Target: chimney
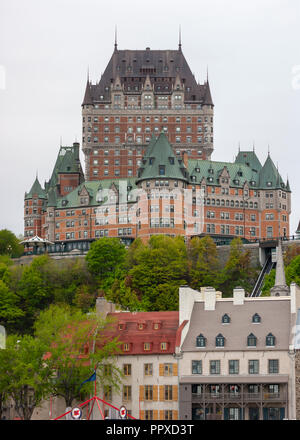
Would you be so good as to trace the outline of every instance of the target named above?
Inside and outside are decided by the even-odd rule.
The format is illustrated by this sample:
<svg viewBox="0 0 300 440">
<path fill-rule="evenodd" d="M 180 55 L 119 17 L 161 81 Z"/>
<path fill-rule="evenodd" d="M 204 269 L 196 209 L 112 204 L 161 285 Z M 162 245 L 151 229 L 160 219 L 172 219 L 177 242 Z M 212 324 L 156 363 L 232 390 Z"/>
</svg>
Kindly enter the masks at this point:
<svg viewBox="0 0 300 440">
<path fill-rule="evenodd" d="M 100 318 L 105 319 L 109 313 L 111 313 L 115 312 L 115 304 L 106 300 L 104 297 L 97 297 L 96 300 L 96 313 Z"/>
<path fill-rule="evenodd" d="M 74 157 L 76 161 L 79 161 L 79 150 L 80 144 L 77 142 L 73 142 L 73 145 Z"/>
<path fill-rule="evenodd" d="M 216 297 L 216 293 L 215 288 L 211 287 L 205 287 L 204 292 L 204 310 L 208 311 L 212 311 L 215 310 Z"/>
<path fill-rule="evenodd" d="M 243 288 L 241 287 L 236 287 L 233 291 L 233 304 L 236 305 L 243 305 L 244 303 L 245 296 L 245 292 Z"/>
<path fill-rule="evenodd" d="M 183 151 L 182 157 L 183 161 L 183 163 L 186 169 L 188 168 L 188 155 L 186 151 Z"/>
</svg>

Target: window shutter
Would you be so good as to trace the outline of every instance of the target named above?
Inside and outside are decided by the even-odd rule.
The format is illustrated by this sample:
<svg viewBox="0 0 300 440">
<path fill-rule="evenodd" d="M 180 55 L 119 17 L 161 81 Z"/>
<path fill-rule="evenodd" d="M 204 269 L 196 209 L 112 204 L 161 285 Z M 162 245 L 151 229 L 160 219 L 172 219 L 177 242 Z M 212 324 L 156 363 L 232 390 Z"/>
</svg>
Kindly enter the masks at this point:
<svg viewBox="0 0 300 440">
<path fill-rule="evenodd" d="M 178 420 L 178 410 L 173 410 L 172 415 L 172 419 L 174 420 Z"/>
<path fill-rule="evenodd" d="M 158 410 L 153 410 L 153 420 L 158 420 Z"/>
<path fill-rule="evenodd" d="M 142 385 L 140 385 L 140 392 L 139 397 L 140 401 L 144 401 L 144 386 Z"/>
<path fill-rule="evenodd" d="M 140 416 L 141 420 L 145 420 L 145 411 L 143 410 L 140 411 Z"/>
<path fill-rule="evenodd" d="M 173 395 L 173 401 L 178 401 L 178 387 L 177 385 L 173 385 L 172 393 Z"/>
<path fill-rule="evenodd" d="M 164 401 L 164 387 L 165 386 L 161 385 L 159 387 L 159 399 L 160 401 Z"/>
<path fill-rule="evenodd" d="M 160 376 L 164 376 L 164 364 L 159 364 L 159 374 Z"/>
<path fill-rule="evenodd" d="M 159 413 L 159 420 L 164 420 L 164 410 L 160 410 Z"/>
<path fill-rule="evenodd" d="M 173 366 L 173 376 L 177 376 L 178 374 L 178 367 L 177 363 L 174 363 Z"/>
<path fill-rule="evenodd" d="M 157 401 L 158 399 L 158 385 L 153 385 L 153 401 Z"/>
</svg>

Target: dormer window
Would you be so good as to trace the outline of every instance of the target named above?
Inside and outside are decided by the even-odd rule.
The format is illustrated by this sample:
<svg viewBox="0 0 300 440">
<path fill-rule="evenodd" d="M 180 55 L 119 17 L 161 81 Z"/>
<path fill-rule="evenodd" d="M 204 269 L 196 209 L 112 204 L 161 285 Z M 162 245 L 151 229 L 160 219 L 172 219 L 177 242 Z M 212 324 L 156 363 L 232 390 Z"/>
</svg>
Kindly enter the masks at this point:
<svg viewBox="0 0 300 440">
<path fill-rule="evenodd" d="M 174 158 L 173 157 L 169 157 L 169 161 L 171 165 L 174 165 Z"/>
<path fill-rule="evenodd" d="M 260 323 L 261 321 L 261 317 L 256 313 L 255 313 L 252 318 L 252 323 Z"/>
<path fill-rule="evenodd" d="M 218 334 L 216 338 L 216 347 L 224 347 L 225 343 L 225 339 L 222 334 Z"/>
<path fill-rule="evenodd" d="M 222 317 L 222 322 L 223 324 L 227 324 L 230 323 L 230 317 L 226 314 L 225 313 Z"/>
<path fill-rule="evenodd" d="M 196 339 L 196 347 L 205 347 L 206 345 L 206 339 L 201 333 Z"/>
<path fill-rule="evenodd" d="M 268 187 L 271 187 L 272 186 L 272 182 L 270 181 L 268 181 L 267 184 Z"/>
<path fill-rule="evenodd" d="M 160 346 L 161 350 L 162 351 L 166 351 L 167 350 L 167 346 L 168 346 L 167 342 L 161 342 Z"/>
<path fill-rule="evenodd" d="M 275 340 L 276 340 L 275 336 L 272 335 L 272 333 L 269 333 L 266 337 L 266 346 L 275 346 Z"/>
<path fill-rule="evenodd" d="M 126 326 L 124 322 L 119 322 L 119 329 L 120 331 L 125 330 Z"/>
<path fill-rule="evenodd" d="M 256 347 L 257 341 L 257 340 L 256 336 L 252 333 L 247 337 L 247 346 L 250 347 Z"/>
<path fill-rule="evenodd" d="M 160 177 L 161 175 L 165 175 L 165 165 L 159 165 L 159 173 Z"/>
<path fill-rule="evenodd" d="M 161 327 L 161 322 L 154 322 L 153 325 L 153 329 L 155 330 L 159 330 Z"/>
<path fill-rule="evenodd" d="M 151 347 L 151 346 L 150 342 L 145 342 L 143 347 L 144 349 L 144 351 L 150 351 Z"/>
</svg>

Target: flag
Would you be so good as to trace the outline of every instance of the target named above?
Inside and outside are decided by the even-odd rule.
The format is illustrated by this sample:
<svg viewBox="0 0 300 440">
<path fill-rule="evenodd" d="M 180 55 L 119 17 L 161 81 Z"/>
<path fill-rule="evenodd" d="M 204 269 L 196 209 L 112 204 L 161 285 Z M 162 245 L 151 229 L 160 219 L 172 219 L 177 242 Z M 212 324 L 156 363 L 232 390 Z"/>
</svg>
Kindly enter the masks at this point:
<svg viewBox="0 0 300 440">
<path fill-rule="evenodd" d="M 81 387 L 84 383 L 96 381 L 96 369 L 93 374 L 86 380 L 81 383 L 80 387 L 81 389 Z"/>
</svg>

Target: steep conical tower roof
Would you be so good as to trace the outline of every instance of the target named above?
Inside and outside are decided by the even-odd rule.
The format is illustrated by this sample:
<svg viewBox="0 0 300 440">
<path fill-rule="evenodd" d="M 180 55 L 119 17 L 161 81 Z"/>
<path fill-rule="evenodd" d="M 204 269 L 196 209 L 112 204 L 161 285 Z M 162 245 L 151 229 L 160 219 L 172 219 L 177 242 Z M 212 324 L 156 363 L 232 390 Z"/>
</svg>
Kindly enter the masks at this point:
<svg viewBox="0 0 300 440">
<path fill-rule="evenodd" d="M 145 158 L 143 165 L 139 170 L 139 175 L 137 181 L 149 179 L 177 179 L 187 181 L 187 172 L 174 153 L 172 148 L 165 134 L 162 132 L 154 142 L 151 149 L 149 149 Z"/>
<path fill-rule="evenodd" d="M 260 188 L 264 189 L 271 188 L 278 188 L 282 187 L 281 183 L 285 189 L 285 186 L 282 179 L 280 175 L 269 154 L 260 172 L 259 183 Z"/>
<path fill-rule="evenodd" d="M 38 177 L 36 177 L 36 178 L 29 192 L 30 193 L 25 193 L 25 199 L 27 199 L 32 198 L 34 194 L 38 194 L 38 198 L 42 198 L 46 199 L 46 194 L 44 190 L 42 188 L 38 179 Z"/>
<path fill-rule="evenodd" d="M 212 99 L 210 88 L 208 80 L 207 81 L 205 85 L 205 90 L 204 94 L 203 105 L 214 105 Z"/>
<path fill-rule="evenodd" d="M 87 81 L 85 93 L 84 98 L 82 105 L 94 104 L 93 103 L 93 101 L 91 93 L 91 85 L 89 79 Z"/>
</svg>

